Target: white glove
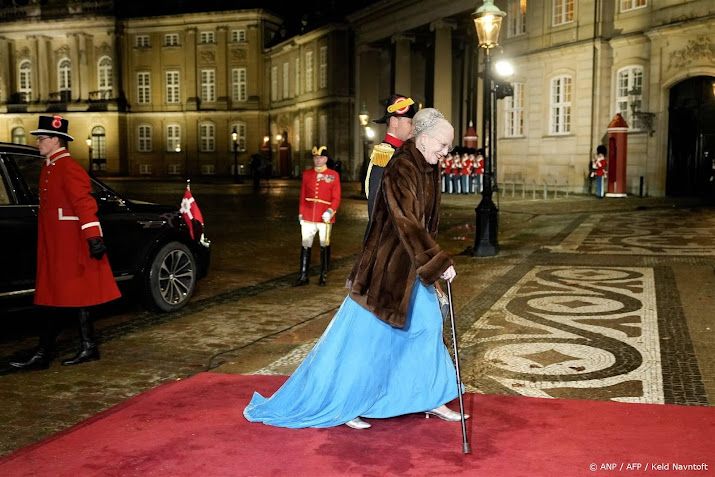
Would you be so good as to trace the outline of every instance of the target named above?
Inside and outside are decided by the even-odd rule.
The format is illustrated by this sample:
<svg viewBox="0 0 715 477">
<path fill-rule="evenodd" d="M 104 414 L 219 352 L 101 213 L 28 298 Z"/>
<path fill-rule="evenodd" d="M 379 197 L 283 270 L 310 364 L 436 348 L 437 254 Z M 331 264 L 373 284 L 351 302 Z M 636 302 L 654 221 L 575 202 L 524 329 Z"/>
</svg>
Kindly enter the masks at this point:
<svg viewBox="0 0 715 477">
<path fill-rule="evenodd" d="M 299 222 L 299 224 L 301 224 L 302 226 L 303 218 L 302 214 L 299 214 L 298 218 Z"/>
<path fill-rule="evenodd" d="M 441 276 L 441 278 L 450 282 L 451 284 L 452 280 L 456 277 L 456 271 L 453 266 L 450 266 L 449 268 L 445 270 Z"/>
<path fill-rule="evenodd" d="M 322 217 L 323 222 L 330 222 L 331 218 L 332 218 L 332 214 L 331 212 L 326 210 L 322 215 L 321 217 Z"/>
</svg>

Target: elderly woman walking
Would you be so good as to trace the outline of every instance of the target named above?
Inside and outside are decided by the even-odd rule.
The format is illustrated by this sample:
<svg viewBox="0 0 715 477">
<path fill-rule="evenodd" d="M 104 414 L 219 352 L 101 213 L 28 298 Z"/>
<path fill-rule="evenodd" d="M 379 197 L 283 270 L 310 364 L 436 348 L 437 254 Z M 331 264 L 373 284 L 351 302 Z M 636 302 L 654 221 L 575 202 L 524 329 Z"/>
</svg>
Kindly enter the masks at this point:
<svg viewBox="0 0 715 477">
<path fill-rule="evenodd" d="M 361 418 L 387 418 L 410 413 L 422 412 L 450 421 L 460 421 L 460 414 L 447 408 L 445 404 L 458 396 L 454 367 L 442 338 L 442 319 L 434 285 L 439 278 L 451 281 L 456 275 L 451 259 L 435 241 L 439 219 L 440 185 L 439 161 L 452 147 L 454 129 L 437 109 L 427 108 L 419 111 L 413 119 L 414 137 L 404 143 L 385 168 L 381 188 L 361 251 L 348 280 L 349 294 L 318 342 L 295 372 L 271 398 L 265 398 L 256 392 L 243 414 L 249 421 L 290 428 L 334 426 L 344 424 L 356 429 L 366 429 L 371 425 Z"/>
</svg>

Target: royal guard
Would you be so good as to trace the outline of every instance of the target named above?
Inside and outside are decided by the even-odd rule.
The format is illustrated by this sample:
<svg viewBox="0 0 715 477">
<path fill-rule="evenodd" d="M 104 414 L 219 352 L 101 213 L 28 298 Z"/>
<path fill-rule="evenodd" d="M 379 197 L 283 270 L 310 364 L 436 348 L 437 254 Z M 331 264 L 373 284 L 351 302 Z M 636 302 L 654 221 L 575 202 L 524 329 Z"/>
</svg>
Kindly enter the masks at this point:
<svg viewBox="0 0 715 477">
<path fill-rule="evenodd" d="M 474 186 L 474 193 L 481 193 L 483 186 L 484 162 L 484 150 L 480 148 L 476 152 L 473 170 L 472 174 Z"/>
<path fill-rule="evenodd" d="M 312 148 L 314 168 L 304 171 L 302 181 L 299 209 L 299 221 L 301 228 L 302 243 L 300 259 L 300 270 L 298 278 L 293 286 L 301 286 L 309 283 L 308 272 L 310 265 L 311 249 L 316 233 L 319 235 L 321 263 L 321 269 L 319 283 L 322 287 L 326 284 L 330 255 L 330 240 L 331 230 L 341 200 L 341 187 L 338 173 L 330 169 L 326 165 L 330 157 L 326 146 Z"/>
<path fill-rule="evenodd" d="M 461 153 L 453 155 L 453 162 L 450 175 L 452 187 L 452 193 L 457 194 L 461 193 L 460 172 L 462 166 L 462 162 Z"/>
<path fill-rule="evenodd" d="M 89 175 L 71 156 L 66 145 L 74 139 L 68 133 L 68 121 L 59 116 L 40 116 L 38 129 L 30 132 L 36 137 L 39 152 L 46 158 L 40 172 L 36 280 L 34 301 L 36 305 L 58 309 L 72 309 L 78 317 L 81 345 L 76 356 L 61 363 L 65 366 L 99 359 L 99 351 L 94 336 L 93 324 L 89 317 L 88 307 L 112 301 L 120 296 L 106 253 L 101 225 L 97 217 L 97 203 L 91 194 L 92 190 Z M 54 356 L 56 339 L 61 329 L 56 316 L 46 316 L 38 347 L 28 361 L 9 363 L 17 369 L 47 369 Z"/>
<path fill-rule="evenodd" d="M 596 186 L 596 197 L 603 198 L 605 194 L 605 183 L 607 175 L 606 168 L 606 160 L 607 148 L 603 145 L 598 145 L 596 151 L 596 155 L 592 161 L 591 169 L 591 177 L 595 180 Z"/>
<path fill-rule="evenodd" d="M 449 194 L 453 193 L 453 188 L 452 177 L 455 165 L 455 157 L 458 157 L 460 152 L 458 148 L 455 148 L 449 155 L 445 157 L 444 163 L 444 167 L 443 171 L 445 186 L 445 193 Z"/>
<path fill-rule="evenodd" d="M 445 194 L 447 190 L 446 183 L 447 179 L 445 174 L 445 170 L 447 166 L 447 162 L 452 160 L 452 152 L 450 151 L 444 156 L 439 159 L 440 180 L 441 182 L 441 192 Z"/>
<path fill-rule="evenodd" d="M 372 217 L 372 211 L 379 188 L 383 172 L 385 167 L 392 157 L 395 150 L 401 146 L 412 134 L 412 119 L 417 111 L 414 100 L 401 94 L 393 94 L 386 102 L 386 109 L 383 117 L 372 121 L 378 124 L 386 124 L 387 128 L 384 140 L 373 148 L 365 180 L 365 189 L 368 200 L 368 217 Z"/>
<path fill-rule="evenodd" d="M 461 186 L 461 194 L 467 194 L 472 192 L 471 185 L 471 174 L 473 167 L 473 160 L 469 154 L 469 149 L 465 149 L 462 155 L 461 167 L 459 171 L 460 180 Z"/>
</svg>

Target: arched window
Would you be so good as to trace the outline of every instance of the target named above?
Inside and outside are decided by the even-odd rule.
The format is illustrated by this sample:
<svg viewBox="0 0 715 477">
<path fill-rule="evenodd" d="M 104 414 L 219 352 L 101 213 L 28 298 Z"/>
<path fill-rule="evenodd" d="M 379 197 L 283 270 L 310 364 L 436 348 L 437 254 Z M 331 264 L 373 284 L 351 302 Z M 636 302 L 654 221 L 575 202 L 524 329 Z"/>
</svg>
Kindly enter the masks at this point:
<svg viewBox="0 0 715 477">
<path fill-rule="evenodd" d="M 643 67 L 638 65 L 631 65 L 617 70 L 615 100 L 616 98 L 615 113 L 620 113 L 626 121 L 631 129 L 637 129 L 640 127 L 632 117 L 631 103 L 636 110 L 641 110 L 643 94 L 642 95 L 643 79 Z"/>
<path fill-rule="evenodd" d="M 58 88 L 60 92 L 65 91 L 71 91 L 71 62 L 68 58 L 64 58 L 59 61 L 58 66 Z"/>
<path fill-rule="evenodd" d="M 32 101 L 32 68 L 30 60 L 24 60 L 20 62 L 18 72 L 19 70 L 18 81 L 18 91 L 21 95 L 23 101 Z"/>
<path fill-rule="evenodd" d="M 106 95 L 111 95 L 113 84 L 113 80 L 112 76 L 113 72 L 113 68 L 112 59 L 107 56 L 102 56 L 98 62 L 98 90 L 103 93 L 102 98 Z"/>
<path fill-rule="evenodd" d="M 23 127 L 16 127 L 12 129 L 11 137 L 12 135 L 12 142 L 16 144 L 27 144 L 27 140 L 25 130 Z"/>
<path fill-rule="evenodd" d="M 100 126 L 95 126 L 91 131 L 91 144 L 90 155 L 92 170 L 97 171 L 102 171 L 106 170 L 106 136 L 104 127 Z"/>
<path fill-rule="evenodd" d="M 214 123 L 210 122 L 203 122 L 199 124 L 200 147 L 200 152 L 213 152 L 215 149 L 215 127 Z"/>
</svg>

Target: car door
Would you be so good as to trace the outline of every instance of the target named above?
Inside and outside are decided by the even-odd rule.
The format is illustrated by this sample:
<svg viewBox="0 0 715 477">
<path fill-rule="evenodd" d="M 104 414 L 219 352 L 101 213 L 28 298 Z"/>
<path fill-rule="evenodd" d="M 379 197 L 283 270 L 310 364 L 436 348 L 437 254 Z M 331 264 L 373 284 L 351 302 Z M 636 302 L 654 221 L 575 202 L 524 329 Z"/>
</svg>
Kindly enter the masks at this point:
<svg viewBox="0 0 715 477">
<path fill-rule="evenodd" d="M 37 201 L 36 188 L 28 185 L 23 176 L 23 172 L 34 178 L 36 186 L 42 159 L 40 156 L 19 154 L 0 153 L 0 201 L 0 296 L 31 294 L 34 290 L 36 267 L 37 215 Z"/>
</svg>

